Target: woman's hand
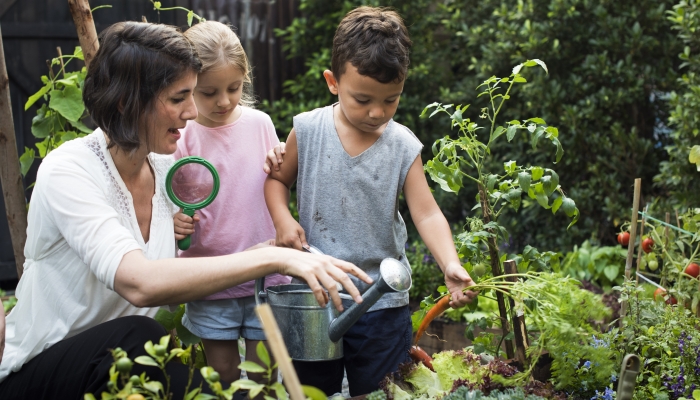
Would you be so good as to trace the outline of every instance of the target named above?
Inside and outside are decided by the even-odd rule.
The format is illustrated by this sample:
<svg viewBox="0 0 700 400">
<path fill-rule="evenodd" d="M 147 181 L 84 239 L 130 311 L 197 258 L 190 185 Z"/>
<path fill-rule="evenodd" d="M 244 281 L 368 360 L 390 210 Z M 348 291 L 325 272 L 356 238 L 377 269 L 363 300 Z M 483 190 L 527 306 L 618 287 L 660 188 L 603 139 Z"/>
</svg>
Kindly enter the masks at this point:
<svg viewBox="0 0 700 400">
<path fill-rule="evenodd" d="M 343 310 L 342 304 L 336 283 L 340 283 L 358 304 L 362 302 L 360 293 L 347 274 L 351 274 L 369 284 L 373 282 L 371 278 L 354 264 L 325 255 L 318 255 L 295 250 L 277 248 L 283 251 L 284 259 L 280 266 L 279 273 L 297 277 L 306 281 L 321 306 L 325 306 L 327 301 L 324 288 L 327 290 L 335 306 L 339 311 Z"/>
<path fill-rule="evenodd" d="M 281 142 L 268 152 L 266 158 L 263 169 L 266 174 L 270 174 L 272 170 L 279 172 L 280 166 L 283 162 L 283 156 L 286 152 L 285 150 L 286 144 L 285 142 Z"/>
<path fill-rule="evenodd" d="M 449 263 L 445 269 L 444 273 L 446 286 L 450 293 L 451 297 L 450 306 L 453 308 L 461 307 L 472 301 L 478 294 L 477 292 L 469 291 L 465 291 L 463 290 L 475 284 L 465 269 L 458 263 Z"/>
<path fill-rule="evenodd" d="M 190 217 L 182 212 L 182 210 L 175 214 L 173 218 L 175 235 L 175 240 L 181 240 L 194 233 L 194 227 L 196 222 L 199 222 L 200 218 L 195 212 L 194 217 Z"/>
</svg>

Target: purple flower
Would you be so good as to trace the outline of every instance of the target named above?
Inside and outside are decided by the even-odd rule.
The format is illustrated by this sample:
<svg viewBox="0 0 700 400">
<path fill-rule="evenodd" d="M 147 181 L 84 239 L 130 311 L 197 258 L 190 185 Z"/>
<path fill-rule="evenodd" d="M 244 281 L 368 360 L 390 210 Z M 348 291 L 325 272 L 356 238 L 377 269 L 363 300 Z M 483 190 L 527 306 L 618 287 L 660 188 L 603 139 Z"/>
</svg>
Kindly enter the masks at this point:
<svg viewBox="0 0 700 400">
<path fill-rule="evenodd" d="M 586 361 L 583 365 L 584 368 L 589 368 L 591 367 L 591 363 L 590 361 Z"/>
</svg>

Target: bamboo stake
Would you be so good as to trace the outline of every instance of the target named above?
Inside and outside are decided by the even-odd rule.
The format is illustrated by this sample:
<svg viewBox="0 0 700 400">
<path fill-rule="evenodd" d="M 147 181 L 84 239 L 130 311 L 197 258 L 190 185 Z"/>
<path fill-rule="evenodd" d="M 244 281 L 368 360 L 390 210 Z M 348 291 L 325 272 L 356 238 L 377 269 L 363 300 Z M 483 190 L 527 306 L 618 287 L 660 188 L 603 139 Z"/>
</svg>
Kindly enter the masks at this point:
<svg viewBox="0 0 700 400">
<path fill-rule="evenodd" d="M 670 231 L 668 226 L 669 225 L 665 226 L 665 248 L 668 248 L 669 244 L 669 239 Z M 661 285 L 661 286 L 665 286 L 666 284 L 666 274 L 662 272 Z M 665 217 L 665 221 L 668 225 L 670 222 L 670 213 L 666 211 Z M 664 267 L 663 271 L 667 270 Z"/>
<path fill-rule="evenodd" d="M 278 364 L 283 376 L 283 382 L 287 389 L 292 400 L 305 400 L 301 384 L 292 363 L 287 349 L 284 343 L 282 336 L 271 309 L 268 304 L 261 304 L 255 308 L 256 313 L 262 324 L 265 335 L 274 357 Z"/>
<path fill-rule="evenodd" d="M 502 332 L 506 348 L 506 354 L 507 358 L 512 359 L 515 355 L 512 342 L 505 339 L 510 331 L 508 314 L 506 308 L 505 299 L 502 293 L 498 292 L 496 294 L 500 317 L 502 322 Z M 502 275 L 500 264 L 500 259 L 496 242 L 495 237 L 493 236 L 488 239 L 488 248 L 491 261 L 492 273 L 494 277 Z M 489 204 L 487 199 L 486 190 L 480 182 L 479 187 L 479 192 L 482 209 L 482 217 L 485 225 L 491 222 L 490 217 L 490 211 Z M 494 233 L 490 229 L 489 232 Z"/>
<path fill-rule="evenodd" d="M 515 351 L 516 359 L 520 362 L 523 367 L 523 370 L 527 369 L 529 363 L 527 357 L 526 352 L 529 345 L 524 315 L 518 315 L 515 306 L 515 302 L 512 297 L 509 300 L 514 333 Z M 504 263 L 504 270 L 505 274 L 517 274 L 517 267 L 515 261 L 511 260 L 506 260 Z M 513 282 L 517 281 L 517 277 L 509 277 L 508 280 Z"/>
<path fill-rule="evenodd" d="M 642 219 L 641 225 L 640 228 L 640 240 L 637 253 L 637 258 L 636 269 L 637 273 L 640 269 L 641 262 L 642 256 L 642 243 L 644 232 L 645 226 L 646 214 L 648 211 L 648 206 L 647 204 L 644 211 L 645 215 Z M 637 274 L 636 277 L 636 283 L 639 284 L 639 278 Z"/>
<path fill-rule="evenodd" d="M 630 279 L 634 252 L 634 245 L 636 238 L 637 223 L 638 217 L 639 205 L 641 194 L 641 178 L 636 178 L 634 184 L 633 208 L 630 229 L 630 238 L 628 246 L 628 251 L 625 268 L 625 276 L 626 280 Z M 627 302 L 623 301 L 621 305 L 620 324 L 622 323 L 622 318 L 626 314 L 627 308 Z"/>
<path fill-rule="evenodd" d="M 89 65 L 99 47 L 98 37 L 97 35 L 93 18 L 88 0 L 68 0 L 69 7 L 76 27 L 79 40 L 82 50 L 86 67 L 89 69 Z"/>
<path fill-rule="evenodd" d="M 12 113 L 9 85 L 9 79 L 7 71 L 0 31 L 0 178 L 5 206 L 6 215 L 10 232 L 18 279 L 22 276 L 24 260 L 24 248 L 26 241 L 27 219 L 27 207 L 21 173 Z"/>
</svg>

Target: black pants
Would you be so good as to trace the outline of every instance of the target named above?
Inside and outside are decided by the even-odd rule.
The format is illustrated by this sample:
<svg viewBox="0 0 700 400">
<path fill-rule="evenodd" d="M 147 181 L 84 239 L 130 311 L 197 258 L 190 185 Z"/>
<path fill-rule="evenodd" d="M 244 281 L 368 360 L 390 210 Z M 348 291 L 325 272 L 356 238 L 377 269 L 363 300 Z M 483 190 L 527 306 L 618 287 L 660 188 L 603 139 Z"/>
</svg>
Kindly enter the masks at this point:
<svg viewBox="0 0 700 400">
<path fill-rule="evenodd" d="M 351 327 L 343 337 L 343 358 L 338 360 L 309 362 L 293 361 L 301 383 L 319 388 L 328 396 L 341 392 L 344 369 L 347 374 L 350 396 L 357 396 L 369 393 L 378 389 L 380 381 L 389 373 L 397 371 L 399 364 L 409 361 L 409 353 L 412 337 L 412 327 L 409 306 L 385 309 L 366 313 Z"/>
<path fill-rule="evenodd" d="M 130 316 L 116 319 L 99 325 L 68 339 L 58 342 L 22 366 L 21 370 L 10 374 L 0 385 L 0 400 L 18 400 L 63 399 L 82 400 L 85 393 L 93 393 L 97 399 L 101 398 L 101 393 L 107 389 L 109 370 L 114 360 L 109 350 L 119 347 L 125 351 L 132 360 L 141 355 L 145 355 L 144 344 L 149 340 L 156 344 L 167 333 L 161 325 L 151 318 L 140 316 Z M 175 360 L 166 365 L 166 369 L 171 378 L 171 391 L 175 400 L 183 399 L 189 372 L 188 366 L 182 364 Z M 140 375 L 143 371 L 153 381 L 161 381 L 165 385 L 165 379 L 160 369 L 134 363 L 131 374 Z M 190 390 L 201 385 L 206 393 L 211 393 L 207 384 L 202 378 L 199 371 L 195 371 Z"/>
</svg>

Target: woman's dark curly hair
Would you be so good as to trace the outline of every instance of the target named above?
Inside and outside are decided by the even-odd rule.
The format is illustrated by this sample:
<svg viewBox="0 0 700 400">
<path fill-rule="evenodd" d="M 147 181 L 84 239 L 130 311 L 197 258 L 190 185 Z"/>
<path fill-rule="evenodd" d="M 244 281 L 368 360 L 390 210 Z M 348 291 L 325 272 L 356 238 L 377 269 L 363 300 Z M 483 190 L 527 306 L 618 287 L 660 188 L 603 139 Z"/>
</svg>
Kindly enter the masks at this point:
<svg viewBox="0 0 700 400">
<path fill-rule="evenodd" d="M 199 73 L 202 65 L 193 46 L 176 27 L 159 24 L 128 21 L 116 23 L 104 30 L 100 36 L 100 46 L 89 66 L 83 89 L 83 101 L 93 120 L 107 135 L 110 141 L 110 147 L 114 145 L 127 152 L 135 151 L 141 144 L 138 130 L 141 117 L 153 110 L 153 102 L 161 91 L 190 72 Z"/>
</svg>

